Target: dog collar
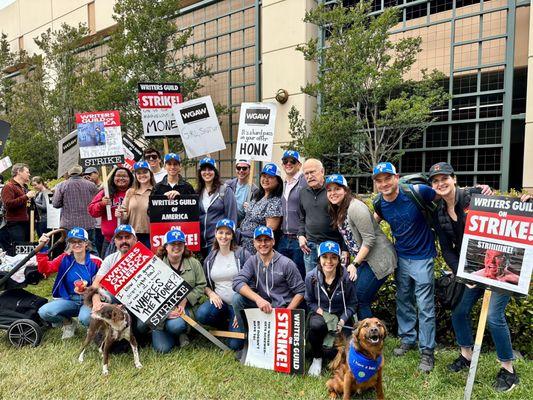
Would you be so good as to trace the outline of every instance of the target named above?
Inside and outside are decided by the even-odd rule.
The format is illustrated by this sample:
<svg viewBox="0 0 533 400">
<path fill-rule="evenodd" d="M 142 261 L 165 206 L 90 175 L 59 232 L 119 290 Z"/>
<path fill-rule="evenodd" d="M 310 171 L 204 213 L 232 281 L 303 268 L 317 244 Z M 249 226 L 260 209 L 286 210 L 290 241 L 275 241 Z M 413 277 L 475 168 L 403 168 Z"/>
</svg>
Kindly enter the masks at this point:
<svg viewBox="0 0 533 400">
<path fill-rule="evenodd" d="M 367 357 L 361 353 L 357 351 L 351 344 L 348 356 L 348 361 L 350 369 L 357 382 L 358 383 L 362 383 L 367 381 L 374 376 L 377 372 L 380 366 L 382 361 L 382 357 L 381 355 L 375 360 Z"/>
</svg>

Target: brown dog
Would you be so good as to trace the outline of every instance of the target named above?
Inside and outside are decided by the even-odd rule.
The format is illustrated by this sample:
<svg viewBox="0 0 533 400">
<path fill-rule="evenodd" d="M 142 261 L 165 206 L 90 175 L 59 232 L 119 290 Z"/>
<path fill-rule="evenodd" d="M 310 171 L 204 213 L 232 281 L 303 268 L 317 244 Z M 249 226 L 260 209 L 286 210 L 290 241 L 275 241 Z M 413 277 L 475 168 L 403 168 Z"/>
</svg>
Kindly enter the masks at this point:
<svg viewBox="0 0 533 400">
<path fill-rule="evenodd" d="M 335 359 L 329 364 L 334 376 L 326 382 L 330 398 L 336 398 L 342 394 L 344 399 L 350 399 L 353 392 L 359 394 L 371 388 L 375 388 L 378 400 L 384 399 L 382 380 L 382 370 L 384 363 L 382 352 L 387 331 L 385 326 L 378 318 L 368 318 L 359 322 L 352 335 L 351 339 L 347 344 L 343 335 L 338 347 L 338 352 Z"/>
<path fill-rule="evenodd" d="M 106 304 L 100 310 L 92 312 L 90 324 L 88 328 L 87 335 L 78 358 L 81 364 L 84 360 L 84 353 L 88 345 L 93 341 L 99 346 L 99 350 L 103 357 L 103 374 L 107 376 L 109 372 L 108 368 L 109 354 L 113 342 L 125 339 L 130 343 L 134 357 L 134 363 L 136 368 L 142 368 L 139 357 L 137 343 L 132 331 L 132 322 L 131 317 L 122 305 Z M 89 287 L 84 294 L 84 304 L 92 308 L 92 298 L 94 294 L 98 293 L 100 289 Z"/>
</svg>

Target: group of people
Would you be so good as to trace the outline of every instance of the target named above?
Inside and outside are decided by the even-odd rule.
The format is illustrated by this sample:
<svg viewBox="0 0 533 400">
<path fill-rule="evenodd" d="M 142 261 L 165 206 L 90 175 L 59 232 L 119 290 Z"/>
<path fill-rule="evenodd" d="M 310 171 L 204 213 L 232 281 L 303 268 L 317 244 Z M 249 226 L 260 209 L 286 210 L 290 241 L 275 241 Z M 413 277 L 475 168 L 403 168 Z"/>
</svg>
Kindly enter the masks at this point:
<svg viewBox="0 0 533 400">
<path fill-rule="evenodd" d="M 308 374 L 316 376 L 321 374 L 323 362 L 334 356 L 333 339 L 338 332 L 349 332 L 343 328 L 373 315 L 371 306 L 388 276 L 395 272 L 396 288 L 396 312 L 401 345 L 393 352 L 401 357 L 418 346 L 421 356 L 419 368 L 428 373 L 434 368 L 435 332 L 434 260 L 436 256 L 435 238 L 439 240 L 445 261 L 453 272 L 457 269 L 467 211 L 472 193 L 492 194 L 489 187 L 458 188 L 453 167 L 445 162 L 434 164 L 429 171 L 430 185 L 402 184 L 392 163 L 384 162 L 374 166 L 372 177 L 378 194 L 372 211 L 363 200 L 352 193 L 345 178 L 337 174 L 326 176 L 322 163 L 315 158 L 302 161 L 297 151 L 286 150 L 281 160 L 282 167 L 269 162 L 261 169 L 258 187 L 250 181 L 250 161 L 236 161 L 235 178 L 223 183 L 215 160 L 209 157 L 199 160 L 196 189 L 181 176 L 181 160 L 178 154 L 170 153 L 163 156 L 154 148 L 144 150 L 144 160 L 135 163 L 133 173 L 122 167 L 115 168 L 109 179 L 109 194 L 105 195 L 96 169 L 83 171 L 78 167 L 71 168 L 68 179 L 57 186 L 52 198 L 53 207 L 62 207 L 61 226 L 69 230 L 67 251 L 50 262 L 45 254 L 38 255 L 39 270 L 46 274 L 58 272 L 52 294 L 55 299 L 42 307 L 39 313 L 44 320 L 63 327 L 63 338 L 73 337 L 76 318 L 87 327 L 92 312 L 81 301 L 86 286 L 99 287 L 102 277 L 138 240 L 149 247 L 149 220 L 148 205 L 150 196 L 165 196 L 170 199 L 187 194 L 198 194 L 201 231 L 201 252 L 195 256 L 187 247 L 185 234 L 177 229 L 167 232 L 157 255 L 189 284 L 192 290 L 160 326 L 150 332 L 148 327 L 137 320 L 136 332 L 141 335 L 151 334 L 153 349 L 163 353 L 188 343 L 188 326 L 180 316 L 184 313 L 197 319 L 199 323 L 238 332 L 245 330 L 240 311 L 247 308 L 258 308 L 267 313 L 279 307 L 308 309 L 308 341 L 313 359 Z M 504 311 L 509 299 L 509 295 L 494 293 L 489 312 L 488 324 L 501 366 L 494 385 L 497 391 L 510 390 L 520 381 L 512 365 L 514 356 Z M 473 346 L 471 310 L 483 292 L 481 288 L 467 287 L 452 314 L 452 322 L 461 354 L 448 368 L 457 372 L 469 367 Z M 31 178 L 27 165 L 17 164 L 13 168 L 13 177 L 3 190 L 2 197 L 7 210 L 9 231 L 14 241 L 23 235 L 17 224 L 25 221 L 22 208 L 37 194 L 24 188 Z M 379 224 L 382 219 L 389 224 L 394 244 L 383 233 Z M 230 339 L 227 346 L 238 351 L 244 346 L 241 339 Z M 423 206 L 436 205 L 429 224 Z M 101 308 L 103 300 L 96 294 L 92 308 Z M 106 207 L 111 206 L 111 220 L 107 216 Z M 531 201 L 531 196 L 523 196 L 522 201 Z M 50 239 L 44 234 L 40 240 L 46 242 Z M 99 248 L 98 233 L 103 238 Z"/>
</svg>

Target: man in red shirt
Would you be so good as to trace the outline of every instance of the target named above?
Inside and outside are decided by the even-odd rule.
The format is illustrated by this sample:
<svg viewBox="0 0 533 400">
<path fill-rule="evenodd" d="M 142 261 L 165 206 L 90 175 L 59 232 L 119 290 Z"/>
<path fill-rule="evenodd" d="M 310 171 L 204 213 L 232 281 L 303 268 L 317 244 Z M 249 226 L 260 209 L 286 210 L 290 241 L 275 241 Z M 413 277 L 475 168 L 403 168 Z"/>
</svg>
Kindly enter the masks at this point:
<svg viewBox="0 0 533 400">
<path fill-rule="evenodd" d="M 35 191 L 28 191 L 27 185 L 31 177 L 28 165 L 23 163 L 15 163 L 12 168 L 12 177 L 4 187 L 1 194 L 2 199 L 5 209 L 5 217 L 11 244 L 18 242 L 26 242 L 30 241 L 29 232 L 30 227 L 29 222 L 28 208 L 30 200 L 35 197 Z M 12 254 L 13 248 L 7 249 L 9 254 Z"/>
</svg>

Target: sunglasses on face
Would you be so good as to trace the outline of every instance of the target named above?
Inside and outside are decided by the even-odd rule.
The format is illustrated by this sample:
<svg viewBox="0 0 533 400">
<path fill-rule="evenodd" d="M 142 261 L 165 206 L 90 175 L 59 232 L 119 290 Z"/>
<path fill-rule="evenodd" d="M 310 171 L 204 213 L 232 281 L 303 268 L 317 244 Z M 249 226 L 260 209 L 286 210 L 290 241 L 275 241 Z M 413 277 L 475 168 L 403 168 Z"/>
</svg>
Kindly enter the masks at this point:
<svg viewBox="0 0 533 400">
<path fill-rule="evenodd" d="M 154 154 L 149 154 L 151 155 L 146 155 L 145 158 L 147 160 L 156 160 L 160 157 L 158 155 Z"/>
<path fill-rule="evenodd" d="M 237 171 L 247 171 L 248 169 L 248 167 L 244 167 L 238 166 L 236 168 Z"/>
<path fill-rule="evenodd" d="M 287 159 L 283 159 L 282 162 L 284 165 L 289 164 L 295 165 L 297 162 L 297 161 L 291 158 Z"/>
</svg>

